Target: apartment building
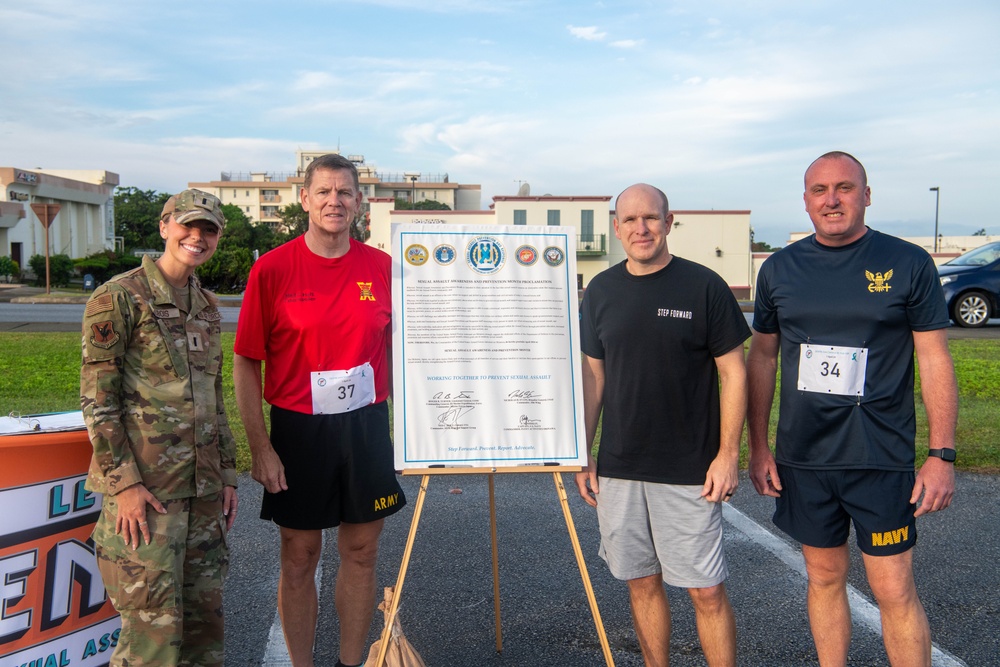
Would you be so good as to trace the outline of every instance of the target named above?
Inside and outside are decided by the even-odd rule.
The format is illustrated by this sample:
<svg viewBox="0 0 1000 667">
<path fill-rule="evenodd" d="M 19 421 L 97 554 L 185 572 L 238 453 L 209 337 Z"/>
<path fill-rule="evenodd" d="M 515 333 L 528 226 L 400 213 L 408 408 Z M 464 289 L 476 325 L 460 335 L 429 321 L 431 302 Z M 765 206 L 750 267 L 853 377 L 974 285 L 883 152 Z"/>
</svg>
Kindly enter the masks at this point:
<svg viewBox="0 0 1000 667">
<path fill-rule="evenodd" d="M 296 151 L 296 168 L 294 172 L 223 172 L 217 181 L 189 182 L 187 187 L 196 188 L 214 194 L 225 204 L 237 205 L 252 221 L 275 225 L 280 224 L 279 211 L 286 206 L 299 202 L 305 171 L 311 161 L 323 155 L 340 151 L 300 151 Z M 478 210 L 481 204 L 481 185 L 453 183 L 448 174 L 409 172 L 396 173 L 379 171 L 374 165 L 366 163 L 363 155 L 347 155 L 358 169 L 360 186 L 366 200 L 381 198 L 400 199 L 409 202 L 436 201 L 446 205 L 453 210 Z"/>
</svg>

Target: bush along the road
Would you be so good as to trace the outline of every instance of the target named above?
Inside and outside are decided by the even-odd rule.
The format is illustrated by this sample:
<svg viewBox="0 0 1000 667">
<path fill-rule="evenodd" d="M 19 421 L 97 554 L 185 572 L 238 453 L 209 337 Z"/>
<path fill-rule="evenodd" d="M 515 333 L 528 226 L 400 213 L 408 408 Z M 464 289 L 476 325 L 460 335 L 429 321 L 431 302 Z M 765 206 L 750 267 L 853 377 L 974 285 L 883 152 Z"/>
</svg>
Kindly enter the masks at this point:
<svg viewBox="0 0 1000 667">
<path fill-rule="evenodd" d="M 134 255 L 122 255 L 109 250 L 105 250 L 74 261 L 75 267 L 81 276 L 88 274 L 93 276 L 98 286 L 118 274 L 139 266 L 142 258 Z"/>
<path fill-rule="evenodd" d="M 51 286 L 68 286 L 74 274 L 74 262 L 67 254 L 58 254 L 49 256 L 49 277 Z M 46 282 L 46 261 L 45 256 L 36 254 L 29 257 L 29 265 L 35 276 L 34 282 L 35 286 L 44 286 Z"/>
<path fill-rule="evenodd" d="M 17 282 L 20 278 L 20 268 L 17 262 L 7 256 L 0 256 L 0 280 L 3 280 L 7 282 Z"/>
</svg>

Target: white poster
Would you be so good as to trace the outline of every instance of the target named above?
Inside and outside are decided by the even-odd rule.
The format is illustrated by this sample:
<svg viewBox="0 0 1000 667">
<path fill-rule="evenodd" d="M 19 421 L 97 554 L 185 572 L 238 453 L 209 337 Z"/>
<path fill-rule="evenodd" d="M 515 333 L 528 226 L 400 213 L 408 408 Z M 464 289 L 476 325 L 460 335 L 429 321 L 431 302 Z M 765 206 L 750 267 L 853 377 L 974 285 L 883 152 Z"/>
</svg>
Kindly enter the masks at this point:
<svg viewBox="0 0 1000 667">
<path fill-rule="evenodd" d="M 392 224 L 393 295 L 394 413 L 395 466 L 398 470 L 439 467 L 586 466 L 583 419 L 576 278 L 575 229 L 554 227 L 425 225 Z"/>
</svg>

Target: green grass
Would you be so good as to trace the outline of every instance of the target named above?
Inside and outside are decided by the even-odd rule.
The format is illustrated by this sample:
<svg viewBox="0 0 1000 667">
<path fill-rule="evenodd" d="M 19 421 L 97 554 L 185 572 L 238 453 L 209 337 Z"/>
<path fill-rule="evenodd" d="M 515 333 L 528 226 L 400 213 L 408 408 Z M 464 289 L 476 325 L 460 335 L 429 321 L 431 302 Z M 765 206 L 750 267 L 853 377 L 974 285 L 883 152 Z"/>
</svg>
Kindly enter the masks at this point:
<svg viewBox="0 0 1000 667">
<path fill-rule="evenodd" d="M 0 332 L 0 411 L 25 414 L 79 410 L 80 335 L 73 333 L 20 333 Z M 1000 473 L 1000 374 L 1000 344 L 991 340 L 969 339 L 949 341 L 949 345 L 954 359 L 959 389 L 959 423 L 956 437 L 959 456 L 957 467 L 962 470 Z M 225 354 L 223 386 L 225 401 L 232 429 L 238 445 L 238 466 L 241 471 L 250 470 L 249 448 L 236 405 L 232 379 L 232 351 L 235 334 L 227 333 L 222 335 Z M 917 464 L 921 463 L 927 448 L 926 420 L 922 404 L 917 400 Z M 778 405 L 775 399 L 771 422 L 771 442 L 776 428 Z M 740 463 L 746 465 L 745 440 Z"/>
</svg>

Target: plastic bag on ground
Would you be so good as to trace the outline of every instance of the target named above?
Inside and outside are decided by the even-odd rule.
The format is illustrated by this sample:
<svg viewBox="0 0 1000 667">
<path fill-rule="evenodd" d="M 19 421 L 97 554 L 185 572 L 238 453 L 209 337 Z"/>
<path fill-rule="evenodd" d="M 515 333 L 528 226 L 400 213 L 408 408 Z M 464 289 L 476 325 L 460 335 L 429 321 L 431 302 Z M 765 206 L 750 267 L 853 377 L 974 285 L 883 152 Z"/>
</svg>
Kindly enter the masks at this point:
<svg viewBox="0 0 1000 667">
<path fill-rule="evenodd" d="M 393 622 L 389 640 L 389 645 L 383 665 L 387 667 L 426 667 L 425 663 L 403 634 L 399 619 L 398 608 L 397 615 Z M 383 613 L 387 623 L 394 590 L 391 586 L 384 588 L 384 600 L 377 606 Z M 381 646 L 381 639 L 374 643 L 370 649 L 367 659 L 362 667 L 377 667 L 376 663 Z"/>
</svg>

